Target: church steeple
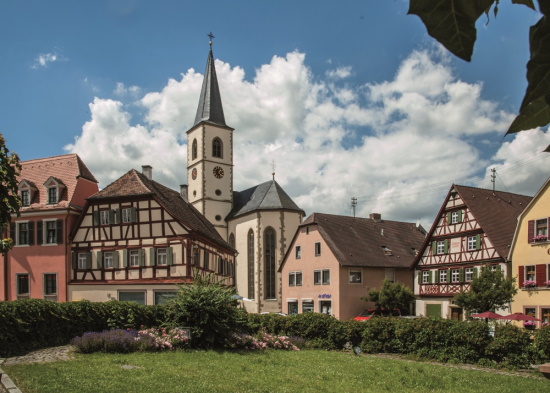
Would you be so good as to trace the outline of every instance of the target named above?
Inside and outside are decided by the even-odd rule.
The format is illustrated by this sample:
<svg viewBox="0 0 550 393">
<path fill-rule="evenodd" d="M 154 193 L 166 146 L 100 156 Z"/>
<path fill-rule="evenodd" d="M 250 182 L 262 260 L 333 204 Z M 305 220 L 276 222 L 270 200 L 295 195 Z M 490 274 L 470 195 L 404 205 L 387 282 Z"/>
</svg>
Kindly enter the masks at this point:
<svg viewBox="0 0 550 393">
<path fill-rule="evenodd" d="M 195 120 L 194 126 L 198 124 L 202 121 L 205 121 L 226 127 L 221 98 L 216 73 L 212 49 L 212 40 L 214 37 L 211 32 L 208 36 L 210 37 L 210 49 L 207 61 L 205 73 Z"/>
</svg>

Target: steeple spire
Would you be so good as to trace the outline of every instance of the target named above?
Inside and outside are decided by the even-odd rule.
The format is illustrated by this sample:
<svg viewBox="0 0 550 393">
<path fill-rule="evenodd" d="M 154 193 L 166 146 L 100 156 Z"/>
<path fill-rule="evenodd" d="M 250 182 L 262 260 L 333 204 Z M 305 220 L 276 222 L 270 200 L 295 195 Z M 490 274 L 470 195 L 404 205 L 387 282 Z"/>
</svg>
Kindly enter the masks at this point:
<svg viewBox="0 0 550 393">
<path fill-rule="evenodd" d="M 221 99 L 214 63 L 212 48 L 212 40 L 214 37 L 211 32 L 207 35 L 210 39 L 209 43 L 210 49 L 207 61 L 206 68 L 197 111 L 194 125 L 196 125 L 202 121 L 206 121 L 217 124 L 217 125 L 226 126 Z"/>
</svg>

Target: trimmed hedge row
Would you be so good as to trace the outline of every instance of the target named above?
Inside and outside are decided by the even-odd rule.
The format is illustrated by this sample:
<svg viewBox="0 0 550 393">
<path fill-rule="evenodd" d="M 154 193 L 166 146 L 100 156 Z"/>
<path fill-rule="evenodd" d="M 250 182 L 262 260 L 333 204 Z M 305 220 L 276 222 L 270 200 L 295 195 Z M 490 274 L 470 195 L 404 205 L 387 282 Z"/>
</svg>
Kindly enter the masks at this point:
<svg viewBox="0 0 550 393">
<path fill-rule="evenodd" d="M 164 308 L 157 306 L 143 306 L 133 302 L 123 302 L 113 301 L 102 303 L 94 303 L 87 301 L 60 303 L 37 299 L 29 299 L 7 302 L 0 302 L 0 357 L 11 356 L 46 347 L 68 344 L 71 339 L 86 332 L 119 328 L 123 329 L 130 328 L 137 329 L 141 326 L 151 327 L 160 325 L 165 319 Z"/>
</svg>

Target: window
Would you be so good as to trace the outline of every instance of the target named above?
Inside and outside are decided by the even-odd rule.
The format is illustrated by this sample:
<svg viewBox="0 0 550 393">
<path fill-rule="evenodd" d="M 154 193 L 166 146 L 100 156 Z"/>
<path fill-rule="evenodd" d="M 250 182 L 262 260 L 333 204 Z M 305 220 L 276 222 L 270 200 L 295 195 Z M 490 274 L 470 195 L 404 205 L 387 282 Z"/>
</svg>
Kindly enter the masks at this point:
<svg viewBox="0 0 550 393">
<path fill-rule="evenodd" d="M 118 300 L 121 301 L 128 301 L 135 302 L 139 304 L 144 305 L 146 304 L 145 298 L 146 292 L 144 291 L 119 291 L 118 294 Z"/>
<path fill-rule="evenodd" d="M 473 268 L 466 268 L 465 271 L 465 281 L 467 282 L 471 282 L 473 280 L 473 276 L 474 270 Z"/>
<path fill-rule="evenodd" d="M 393 268 L 385 268 L 385 279 L 391 282 L 391 283 L 395 282 L 395 269 Z"/>
<path fill-rule="evenodd" d="M 534 317 L 536 317 L 536 309 L 531 307 L 527 307 L 529 308 L 524 308 L 524 314 Z"/>
<path fill-rule="evenodd" d="M 542 236 L 547 236 L 548 234 L 548 220 L 546 219 L 542 219 L 540 220 L 536 220 L 536 228 L 535 233 L 537 236 L 544 235 Z"/>
<path fill-rule="evenodd" d="M 297 259 L 301 259 L 301 246 L 296 246 L 295 251 L 295 258 Z"/>
<path fill-rule="evenodd" d="M 204 260 L 203 267 L 206 270 L 210 269 L 209 268 L 209 258 L 210 260 L 209 252 L 205 250 L 204 253 L 204 255 L 203 262 Z"/>
<path fill-rule="evenodd" d="M 85 252 L 81 253 L 78 253 L 78 269 L 86 269 L 88 265 L 87 261 L 88 261 L 87 253 L 83 253 Z"/>
<path fill-rule="evenodd" d="M 542 308 L 541 311 L 541 323 L 544 324 L 550 324 L 550 308 Z"/>
<path fill-rule="evenodd" d="M 528 265 L 530 266 L 525 266 L 525 280 L 534 281 L 536 281 L 536 269 L 535 265 Z M 522 283 L 519 284 L 522 285 Z"/>
<path fill-rule="evenodd" d="M 362 270 L 360 269 L 354 269 L 349 271 L 349 283 L 362 283 Z"/>
<path fill-rule="evenodd" d="M 315 270 L 314 273 L 314 285 L 321 285 L 321 271 L 319 270 Z"/>
<path fill-rule="evenodd" d="M 44 224 L 46 224 L 46 243 L 49 244 L 56 243 L 57 241 L 56 222 L 54 221 L 48 221 Z"/>
<path fill-rule="evenodd" d="M 446 252 L 446 242 L 444 241 L 437 241 L 437 254 L 442 254 Z"/>
<path fill-rule="evenodd" d="M 43 277 L 44 299 L 53 301 L 57 301 L 57 274 L 53 273 L 46 273 Z"/>
<path fill-rule="evenodd" d="M 136 209 L 131 207 L 127 207 L 129 208 L 122 208 L 121 213 L 121 222 L 124 223 L 128 223 L 135 222 L 136 220 Z"/>
<path fill-rule="evenodd" d="M 422 283 L 425 284 L 429 283 L 430 281 L 430 271 L 426 270 L 422 271 Z"/>
<path fill-rule="evenodd" d="M 288 313 L 289 315 L 293 315 L 298 314 L 298 302 L 296 301 L 291 301 L 293 302 L 288 302 Z"/>
<path fill-rule="evenodd" d="M 330 270 L 327 269 L 322 271 L 322 284 L 325 285 L 331 284 L 330 283 Z"/>
<path fill-rule="evenodd" d="M 276 299 L 276 277 L 275 260 L 276 256 L 275 247 L 275 231 L 271 228 L 267 228 L 264 234 L 264 255 L 265 277 L 265 299 Z"/>
<path fill-rule="evenodd" d="M 55 187 L 51 187 L 49 188 L 48 189 L 48 204 L 53 204 L 57 203 L 58 199 L 57 192 L 57 188 Z"/>
<path fill-rule="evenodd" d="M 289 275 L 289 286 L 301 286 L 302 284 L 302 272 L 290 272 Z"/>
<path fill-rule="evenodd" d="M 18 226 L 18 235 L 17 244 L 20 245 L 28 245 L 30 244 L 29 239 L 30 241 L 29 232 L 29 223 L 18 223 L 17 228 Z"/>
<path fill-rule="evenodd" d="M 114 253 L 112 252 L 104 252 L 103 255 L 103 267 L 106 268 L 113 268 L 114 266 Z"/>
<path fill-rule="evenodd" d="M 197 157 L 197 141 L 195 138 L 192 143 L 192 152 L 191 157 L 192 155 L 192 160 L 195 160 Z"/>
<path fill-rule="evenodd" d="M 306 227 L 306 235 L 309 235 L 309 227 Z"/>
<path fill-rule="evenodd" d="M 451 224 L 455 224 L 460 222 L 459 217 L 459 212 L 457 211 L 451 213 Z"/>
<path fill-rule="evenodd" d="M 446 283 L 447 281 L 447 271 L 446 269 L 444 270 L 439 270 L 439 282 L 442 283 Z"/>
<path fill-rule="evenodd" d="M 326 285 L 330 284 L 330 271 L 329 269 L 326 269 L 322 270 L 315 270 L 314 273 L 314 285 L 319 285 L 321 284 Z"/>
<path fill-rule="evenodd" d="M 30 291 L 29 278 L 29 274 L 16 274 L 16 285 L 17 299 L 24 299 L 29 297 Z"/>
<path fill-rule="evenodd" d="M 315 245 L 315 256 L 320 256 L 321 254 L 321 244 L 320 242 L 316 242 Z"/>
<path fill-rule="evenodd" d="M 456 283 L 460 281 L 460 273 L 459 269 L 452 269 L 451 272 L 451 279 L 453 283 Z"/>
<path fill-rule="evenodd" d="M 155 291 L 154 294 L 154 304 L 156 305 L 160 305 L 168 303 L 171 299 L 175 298 L 177 294 L 177 292 L 173 291 Z"/>
<path fill-rule="evenodd" d="M 140 264 L 140 249 L 132 249 L 134 250 L 129 250 L 129 266 L 139 266 Z"/>
<path fill-rule="evenodd" d="M 248 233 L 247 240 L 248 264 L 248 299 L 255 299 L 254 283 L 255 279 L 255 256 L 254 237 L 254 233 L 251 229 Z"/>
<path fill-rule="evenodd" d="M 194 266 L 198 266 L 200 263 L 200 251 L 198 245 L 195 244 L 193 247 L 193 251 L 192 264 Z"/>
<path fill-rule="evenodd" d="M 223 154 L 222 143 L 221 139 L 216 137 L 217 138 L 214 138 L 212 145 L 212 156 L 215 157 L 219 158 L 223 158 Z"/>
<path fill-rule="evenodd" d="M 28 190 L 23 190 L 25 191 L 21 191 L 21 198 L 22 206 L 29 206 L 30 204 L 30 191 Z"/>
<path fill-rule="evenodd" d="M 314 310 L 314 305 L 313 300 L 302 300 L 302 313 L 311 312 L 315 311 Z"/>
<path fill-rule="evenodd" d="M 328 301 L 324 300 L 319 302 L 320 310 L 320 311 L 322 314 L 331 315 L 332 313 L 331 305 L 331 301 Z"/>
<path fill-rule="evenodd" d="M 156 264 L 159 265 L 167 265 L 167 249 L 165 248 L 159 248 L 157 249 L 156 250 Z"/>
<path fill-rule="evenodd" d="M 232 248 L 235 248 L 235 236 L 232 232 L 229 237 L 229 243 Z"/>
<path fill-rule="evenodd" d="M 100 211 L 100 225 L 109 225 L 110 221 L 110 210 L 102 210 L 104 211 Z"/>
<path fill-rule="evenodd" d="M 475 235 L 477 236 L 471 236 L 467 238 L 467 250 L 470 251 L 479 250 L 481 247 L 481 236 L 479 235 Z"/>
</svg>

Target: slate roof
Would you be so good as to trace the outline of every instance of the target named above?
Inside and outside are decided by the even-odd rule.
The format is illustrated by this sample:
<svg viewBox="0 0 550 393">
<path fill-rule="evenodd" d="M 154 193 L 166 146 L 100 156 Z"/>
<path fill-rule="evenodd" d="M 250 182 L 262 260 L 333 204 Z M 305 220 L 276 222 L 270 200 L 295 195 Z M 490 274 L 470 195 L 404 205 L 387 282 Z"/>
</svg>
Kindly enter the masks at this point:
<svg viewBox="0 0 550 393">
<path fill-rule="evenodd" d="M 378 221 L 370 218 L 362 218 L 327 214 L 313 213 L 299 226 L 316 225 L 322 237 L 342 267 L 343 266 L 372 267 L 403 268 L 409 268 L 424 240 L 426 232 L 422 227 L 418 227 L 413 223 L 385 220 Z M 391 256 L 386 253 L 385 248 L 391 250 Z"/>
<path fill-rule="evenodd" d="M 294 202 L 276 181 L 272 180 L 261 184 L 240 192 L 233 192 L 233 209 L 227 217 L 227 220 L 249 213 L 260 210 L 286 210 L 297 211 L 306 214 Z"/>
<path fill-rule="evenodd" d="M 194 124 L 195 126 L 203 121 L 209 122 L 226 127 L 220 92 L 213 57 L 212 49 L 211 48 L 208 57 L 198 106 Z"/>
<path fill-rule="evenodd" d="M 98 183 L 95 178 L 77 154 L 70 154 L 30 160 L 21 162 L 21 170 L 17 178 L 18 183 L 25 180 L 39 191 L 34 195 L 30 206 L 21 208 L 21 211 L 39 209 L 52 209 L 68 207 L 70 204 L 79 178 L 83 178 L 95 183 Z M 57 181 L 65 186 L 59 197 L 59 202 L 55 205 L 47 205 L 48 196 L 47 191 L 43 186 L 50 177 L 54 177 Z"/>
<path fill-rule="evenodd" d="M 517 219 L 533 198 L 531 197 L 507 192 L 491 190 L 459 185 L 454 185 L 454 187 L 473 215 L 501 257 L 506 259 L 508 255 L 512 242 L 517 223 Z"/>
<path fill-rule="evenodd" d="M 187 228 L 210 238 L 219 244 L 231 249 L 208 220 L 194 207 L 183 199 L 179 192 L 173 190 L 153 180 L 148 179 L 146 176 L 134 169 L 132 169 L 117 180 L 107 186 L 102 190 L 87 199 L 91 202 L 100 201 L 104 199 L 117 198 L 125 198 L 135 196 L 150 196 L 156 199 L 173 217 L 179 221 Z"/>
</svg>

